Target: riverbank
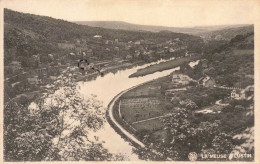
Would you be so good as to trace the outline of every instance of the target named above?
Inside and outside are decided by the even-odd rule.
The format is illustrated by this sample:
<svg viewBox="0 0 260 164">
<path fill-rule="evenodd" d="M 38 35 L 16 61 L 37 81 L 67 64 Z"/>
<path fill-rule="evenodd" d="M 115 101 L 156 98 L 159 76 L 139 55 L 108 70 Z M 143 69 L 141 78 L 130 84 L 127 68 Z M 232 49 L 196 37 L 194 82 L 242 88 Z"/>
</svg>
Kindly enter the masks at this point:
<svg viewBox="0 0 260 164">
<path fill-rule="evenodd" d="M 138 71 L 134 73 L 129 76 L 130 78 L 135 77 L 143 76 L 157 72 L 158 72 L 170 69 L 177 67 L 181 65 L 185 62 L 191 62 L 196 60 L 200 57 L 196 56 L 196 57 L 191 56 L 187 56 L 187 57 L 178 58 L 176 59 L 164 62 L 163 62 L 146 67 L 142 69 L 136 70 Z"/>
<path fill-rule="evenodd" d="M 115 100 L 114 99 L 110 102 L 114 101 L 113 106 L 113 107 L 109 106 L 109 110 L 112 110 L 112 113 L 114 118 L 120 126 L 121 126 L 128 132 L 135 136 L 138 140 L 142 139 L 142 136 L 140 136 L 140 132 L 144 130 L 151 130 L 153 134 L 154 133 L 155 136 L 164 138 L 165 133 L 159 134 L 159 132 L 162 131 L 162 124 L 158 122 L 160 117 L 156 119 L 150 119 L 159 116 L 161 116 L 168 115 L 166 114 L 170 111 L 164 111 L 167 105 L 170 105 L 160 98 L 162 96 L 160 92 L 160 87 L 153 87 L 169 78 L 169 76 L 165 76 L 157 79 L 151 80 L 126 90 L 118 96 Z M 132 99 L 139 98 L 137 99 L 148 98 L 156 98 L 160 103 L 159 105 L 155 105 L 152 107 L 147 106 L 147 107 L 141 108 L 144 110 L 139 112 L 140 115 L 147 115 L 143 118 L 144 117 L 139 117 L 138 120 L 133 120 L 132 116 L 134 115 L 131 111 L 131 110 L 127 110 L 121 111 L 121 116 L 119 113 L 119 104 L 122 99 Z M 113 123 L 109 122 L 114 129 L 123 137 L 128 137 L 124 135 L 126 134 L 121 135 L 122 132 L 116 127 L 115 129 L 115 125 Z M 151 125 L 147 126 L 147 122 L 144 122 L 136 124 L 134 123 L 139 121 L 141 120 L 147 120 Z M 142 95 L 142 93 L 147 93 L 147 89 L 150 90 L 149 95 Z M 110 120 L 109 115 L 107 115 L 108 119 L 109 120 Z M 147 112 L 148 108 L 150 112 Z M 136 110 L 132 110 L 134 112 Z M 127 115 L 129 116 L 127 119 Z M 124 118 L 121 117 L 123 116 Z"/>
<path fill-rule="evenodd" d="M 238 104 L 243 102 L 233 102 L 236 103 L 233 108 L 236 110 L 232 111 L 222 111 L 223 107 L 219 105 L 212 104 L 213 102 L 229 95 L 229 91 L 218 88 L 200 87 L 189 84 L 180 89 L 176 88 L 171 89 L 170 84 L 172 80 L 171 76 L 166 76 L 148 81 L 126 90 L 117 95 L 113 100 L 113 104 L 110 103 L 108 112 L 107 113 L 107 118 L 109 123 L 119 135 L 127 141 L 131 142 L 138 150 L 138 144 L 127 135 L 124 131 L 125 131 L 133 136 L 147 147 L 154 145 L 159 142 L 167 140 L 167 133 L 165 130 L 165 125 L 162 124 L 161 129 L 156 127 L 161 118 L 169 116 L 167 113 L 171 113 L 175 110 L 174 107 L 184 107 L 185 104 L 194 104 L 191 106 L 186 106 L 185 109 L 194 111 L 188 117 L 189 123 L 198 129 L 202 129 L 205 123 L 214 124 L 217 120 L 219 123 L 218 130 L 230 136 L 240 135 L 247 128 L 252 126 L 253 115 L 249 114 L 249 110 L 243 110 L 242 108 L 248 108 L 238 105 Z M 164 99 L 173 104 L 167 108 L 162 108 L 158 107 L 158 112 L 159 112 L 157 117 L 146 111 L 154 107 L 153 106 L 146 110 L 144 106 L 143 99 L 147 98 L 156 98 L 159 96 L 145 90 L 148 88 L 156 92 L 160 92 L 161 95 L 164 95 Z M 213 107 L 217 112 L 201 112 L 199 111 Z M 166 91 L 172 91 L 177 98 L 173 98 L 172 95 L 166 94 Z M 111 121 L 111 109 L 112 111 L 112 115 L 116 122 Z M 137 150 L 137 154 L 141 155 Z M 160 88 L 158 84 L 161 84 Z M 233 145 L 237 146 L 239 145 L 235 144 Z M 159 151 L 160 149 L 154 149 Z M 154 100 L 150 99 L 147 101 Z M 132 103 L 127 104 L 128 102 Z M 241 109 L 237 108 L 241 107 Z"/>
<path fill-rule="evenodd" d="M 116 133 L 120 135 L 126 142 L 130 142 L 136 149 L 137 151 L 146 148 L 146 145 L 141 141 L 137 135 L 137 131 L 123 119 L 120 117 L 119 104 L 120 98 L 125 94 L 140 87 L 144 86 L 157 80 L 159 79 L 153 79 L 155 80 L 151 80 L 138 85 L 130 88 L 126 90 L 121 92 L 112 99 L 108 105 L 108 109 L 106 112 L 106 118 L 111 127 L 116 131 Z M 151 148 L 150 153 L 154 154 L 154 156 L 160 156 L 162 159 L 162 154 L 156 150 Z M 170 158 L 166 157 L 165 161 L 166 160 L 173 160 Z"/>
</svg>

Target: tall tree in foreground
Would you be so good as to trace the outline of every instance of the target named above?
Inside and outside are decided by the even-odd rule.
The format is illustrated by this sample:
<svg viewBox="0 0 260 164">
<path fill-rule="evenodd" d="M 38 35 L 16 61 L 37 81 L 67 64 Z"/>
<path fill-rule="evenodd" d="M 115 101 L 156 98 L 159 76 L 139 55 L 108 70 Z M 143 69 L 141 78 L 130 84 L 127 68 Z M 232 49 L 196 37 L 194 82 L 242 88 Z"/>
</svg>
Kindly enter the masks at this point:
<svg viewBox="0 0 260 164">
<path fill-rule="evenodd" d="M 60 79 L 50 88 L 48 93 L 46 93 L 39 97 L 32 103 L 25 105 L 21 105 L 11 101 L 5 108 L 4 112 L 4 149 L 5 161 L 37 161 L 48 160 L 55 161 L 59 160 L 63 161 L 96 160 L 127 160 L 124 156 L 119 154 L 115 155 L 108 152 L 108 150 L 103 147 L 102 142 L 97 139 L 93 134 L 102 127 L 105 122 L 105 110 L 103 107 L 101 102 L 94 97 L 90 97 L 85 99 L 80 95 L 76 86 L 69 78 L 60 77 Z"/>
</svg>

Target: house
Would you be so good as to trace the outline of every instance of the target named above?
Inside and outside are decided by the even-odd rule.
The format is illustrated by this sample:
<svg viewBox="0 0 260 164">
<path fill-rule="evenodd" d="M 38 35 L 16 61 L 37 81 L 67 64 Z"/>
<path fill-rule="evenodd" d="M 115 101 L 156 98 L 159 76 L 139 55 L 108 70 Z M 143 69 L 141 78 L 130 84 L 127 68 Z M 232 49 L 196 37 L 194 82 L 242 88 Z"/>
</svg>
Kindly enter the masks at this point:
<svg viewBox="0 0 260 164">
<path fill-rule="evenodd" d="M 89 56 L 93 56 L 93 52 L 92 49 L 88 49 L 86 53 L 88 57 Z"/>
<path fill-rule="evenodd" d="M 85 59 L 87 58 L 87 55 L 84 51 L 82 54 L 82 58 Z"/>
<path fill-rule="evenodd" d="M 241 90 L 235 89 L 231 91 L 231 99 L 241 100 L 246 98 L 245 91 L 246 90 Z"/>
<path fill-rule="evenodd" d="M 208 76 L 204 77 L 203 77 L 198 80 L 198 82 L 199 86 L 208 87 L 214 87 L 216 84 L 214 79 Z"/>
<path fill-rule="evenodd" d="M 245 93 L 247 98 L 254 95 L 254 85 L 249 85 L 251 86 L 247 86 L 245 89 Z"/>
<path fill-rule="evenodd" d="M 68 54 L 68 57 L 72 59 L 74 59 L 76 56 L 76 54 L 71 52 L 71 53 Z"/>
<path fill-rule="evenodd" d="M 38 63 L 39 65 L 40 61 L 40 55 L 38 53 L 37 55 L 33 55 L 33 57 L 34 61 Z"/>
<path fill-rule="evenodd" d="M 163 54 L 164 52 L 164 50 L 159 50 L 155 53 L 158 54 Z"/>
<path fill-rule="evenodd" d="M 21 69 L 21 62 L 17 61 L 12 61 L 10 64 L 12 70 L 15 71 Z"/>
<path fill-rule="evenodd" d="M 254 92 L 254 85 L 249 85 L 251 86 L 247 86 L 245 89 L 246 92 Z"/>
<path fill-rule="evenodd" d="M 118 52 L 119 51 L 119 47 L 114 47 L 114 50 Z"/>
<path fill-rule="evenodd" d="M 127 59 L 129 60 L 133 58 L 132 55 L 127 55 L 126 58 Z"/>
<path fill-rule="evenodd" d="M 96 35 L 92 37 L 95 39 L 101 39 L 103 37 L 100 35 Z"/>
<path fill-rule="evenodd" d="M 138 45 L 142 44 L 141 43 L 140 41 L 137 41 L 133 44 Z"/>
<path fill-rule="evenodd" d="M 181 86 L 188 85 L 191 80 L 192 79 L 188 76 L 183 74 L 172 74 L 172 80 L 171 84 L 176 87 L 179 86 Z"/>
<path fill-rule="evenodd" d="M 176 51 L 172 48 L 170 48 L 169 51 L 171 53 L 175 52 Z"/>
<path fill-rule="evenodd" d="M 140 55 L 140 51 L 136 50 L 134 56 L 136 58 L 138 58 Z"/>
<path fill-rule="evenodd" d="M 52 61 L 54 60 L 54 56 L 52 54 L 48 54 L 48 58 Z"/>
<path fill-rule="evenodd" d="M 207 59 L 203 59 L 202 58 L 201 63 L 203 69 L 208 67 L 208 60 Z"/>
<path fill-rule="evenodd" d="M 30 83 L 32 85 L 37 85 L 41 83 L 41 80 L 37 77 L 39 76 L 33 76 L 35 77 L 27 78 L 29 84 Z"/>
<path fill-rule="evenodd" d="M 56 80 L 58 78 L 55 76 L 49 76 L 50 80 Z"/>
<path fill-rule="evenodd" d="M 110 40 L 106 40 L 105 43 L 105 44 L 110 45 L 114 44 L 112 43 L 114 42 Z"/>
</svg>

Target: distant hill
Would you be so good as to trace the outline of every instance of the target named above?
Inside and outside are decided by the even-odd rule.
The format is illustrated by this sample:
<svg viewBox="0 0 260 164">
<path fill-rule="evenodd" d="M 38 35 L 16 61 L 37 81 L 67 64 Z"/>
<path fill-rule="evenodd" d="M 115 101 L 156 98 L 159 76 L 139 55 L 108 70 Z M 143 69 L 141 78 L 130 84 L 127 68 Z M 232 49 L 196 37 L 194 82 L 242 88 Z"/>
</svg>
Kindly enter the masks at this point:
<svg viewBox="0 0 260 164">
<path fill-rule="evenodd" d="M 99 27 L 113 29 L 119 29 L 135 31 L 151 31 L 151 32 L 168 31 L 175 32 L 184 33 L 196 35 L 200 35 L 198 34 L 214 31 L 224 29 L 238 27 L 247 26 L 245 25 L 228 25 L 210 26 L 206 26 L 190 27 L 184 28 L 186 27 L 171 27 L 159 26 L 143 25 L 133 24 L 125 22 L 119 21 L 78 21 L 74 23 L 85 25 L 86 25 L 94 27 Z"/>
<path fill-rule="evenodd" d="M 126 43 L 130 41 L 144 40 L 152 42 L 155 44 L 165 43 L 166 41 L 178 38 L 185 44 L 194 45 L 199 45 L 197 44 L 203 40 L 199 37 L 186 34 L 169 32 L 165 33 L 128 31 L 124 30 L 108 29 L 97 27 L 91 27 L 49 17 L 23 13 L 14 11 L 8 9 L 4 9 L 4 35 L 5 63 L 10 63 L 12 60 L 27 57 L 28 59 L 34 55 L 41 54 L 56 53 L 62 55 L 72 51 L 78 51 L 76 50 L 65 48 L 68 47 L 74 47 L 80 49 L 88 48 L 91 47 L 95 54 L 100 55 L 104 54 L 106 48 L 104 42 L 107 40 L 113 40 L 118 39 L 121 43 Z M 98 34 L 102 36 L 102 40 L 97 43 L 93 36 Z"/>
<path fill-rule="evenodd" d="M 245 35 L 245 34 L 254 32 L 254 26 L 252 25 L 246 25 L 248 26 L 239 27 L 235 27 L 224 29 L 208 32 L 203 33 L 199 34 L 204 40 L 224 40 L 229 41 L 237 35 Z"/>
</svg>

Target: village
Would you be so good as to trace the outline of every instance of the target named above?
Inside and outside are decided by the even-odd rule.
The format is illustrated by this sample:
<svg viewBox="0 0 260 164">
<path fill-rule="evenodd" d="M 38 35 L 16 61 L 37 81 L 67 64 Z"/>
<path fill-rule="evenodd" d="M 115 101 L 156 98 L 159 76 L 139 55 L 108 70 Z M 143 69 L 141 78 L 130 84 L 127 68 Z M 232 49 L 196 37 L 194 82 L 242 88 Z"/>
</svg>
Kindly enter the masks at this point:
<svg viewBox="0 0 260 164">
<path fill-rule="evenodd" d="M 48 54 L 38 54 L 34 55 L 24 63 L 23 61 L 18 61 L 21 59 L 11 61 L 11 63 L 5 66 L 5 87 L 8 88 L 8 95 L 5 97 L 8 101 L 18 95 L 28 93 L 33 93 L 43 87 L 54 82 L 62 72 L 70 67 L 76 67 L 80 59 L 86 60 L 98 69 L 107 70 L 114 70 L 130 66 L 135 64 L 149 62 L 164 58 L 181 56 L 194 55 L 193 53 L 188 53 L 186 45 L 178 38 L 162 43 L 155 43 L 145 40 L 140 40 L 124 42 L 117 39 L 113 40 L 105 39 L 100 35 L 94 35 L 93 37 L 83 40 L 76 39 L 74 44 L 66 41 L 58 44 L 59 47 L 64 49 L 67 53 L 63 55 L 58 53 Z M 74 79 L 86 79 L 87 75 L 91 75 L 98 76 L 93 69 L 85 69 L 84 74 L 82 72 L 78 71 L 71 72 Z"/>
</svg>

